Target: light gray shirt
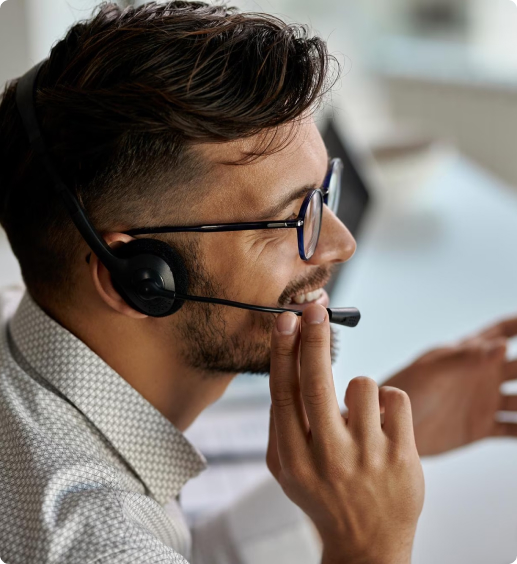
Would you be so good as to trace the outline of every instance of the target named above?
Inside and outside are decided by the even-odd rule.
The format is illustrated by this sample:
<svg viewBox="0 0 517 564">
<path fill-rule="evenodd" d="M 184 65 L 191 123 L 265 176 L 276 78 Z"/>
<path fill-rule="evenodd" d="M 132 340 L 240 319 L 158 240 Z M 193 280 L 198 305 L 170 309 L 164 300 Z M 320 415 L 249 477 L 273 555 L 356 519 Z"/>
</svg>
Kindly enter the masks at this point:
<svg viewBox="0 0 517 564">
<path fill-rule="evenodd" d="M 8 564 L 123 564 L 187 563 L 191 552 L 191 536 L 176 500 L 183 485 L 206 467 L 205 459 L 174 426 L 84 343 L 48 316 L 29 296 L 13 290 L 0 293 L 0 558 Z"/>
</svg>

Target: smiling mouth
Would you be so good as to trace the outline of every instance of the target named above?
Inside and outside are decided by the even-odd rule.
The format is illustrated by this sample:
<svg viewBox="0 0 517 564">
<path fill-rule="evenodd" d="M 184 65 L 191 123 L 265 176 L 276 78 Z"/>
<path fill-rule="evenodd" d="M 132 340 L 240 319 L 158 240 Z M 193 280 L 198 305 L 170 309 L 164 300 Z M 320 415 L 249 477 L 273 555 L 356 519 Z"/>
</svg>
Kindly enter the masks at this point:
<svg viewBox="0 0 517 564">
<path fill-rule="evenodd" d="M 306 293 L 301 293 L 291 297 L 289 304 L 295 304 L 300 305 L 302 304 L 314 302 L 321 298 L 324 292 L 323 287 L 317 289 Z"/>
<path fill-rule="evenodd" d="M 312 303 L 319 301 L 320 302 L 326 298 L 328 301 L 328 295 L 323 288 L 329 283 L 331 276 L 327 275 L 325 280 L 321 280 L 314 282 L 319 285 L 315 288 L 313 283 L 312 289 L 310 286 L 304 290 L 292 295 L 286 305 L 295 306 L 299 306 Z"/>
</svg>

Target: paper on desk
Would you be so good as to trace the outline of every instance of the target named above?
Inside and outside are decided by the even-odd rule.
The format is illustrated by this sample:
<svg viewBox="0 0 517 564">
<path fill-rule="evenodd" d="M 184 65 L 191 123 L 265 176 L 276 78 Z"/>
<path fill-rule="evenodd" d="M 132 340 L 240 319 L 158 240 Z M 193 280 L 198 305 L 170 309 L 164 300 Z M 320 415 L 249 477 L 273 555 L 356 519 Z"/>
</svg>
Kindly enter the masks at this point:
<svg viewBox="0 0 517 564">
<path fill-rule="evenodd" d="M 226 507 L 259 483 L 269 475 L 265 462 L 265 456 L 267 447 L 269 423 L 269 406 L 265 404 L 242 404 L 205 411 L 185 433 L 188 439 L 208 458 L 208 469 L 196 478 L 188 482 L 182 491 L 182 506 L 187 517 L 191 520 Z"/>
<path fill-rule="evenodd" d="M 272 476 L 261 481 L 258 485 L 218 514 L 197 521 L 192 529 L 193 547 L 193 561 L 197 564 L 319 564 L 321 557 L 321 546 L 307 516 L 293 503 L 287 497 Z"/>
<path fill-rule="evenodd" d="M 226 508 L 253 489 L 270 476 L 269 472 L 264 461 L 262 462 L 247 462 L 211 465 L 200 475 L 187 483 L 181 491 L 181 505 L 188 522 L 192 524 L 201 518 L 211 515 Z"/>
</svg>

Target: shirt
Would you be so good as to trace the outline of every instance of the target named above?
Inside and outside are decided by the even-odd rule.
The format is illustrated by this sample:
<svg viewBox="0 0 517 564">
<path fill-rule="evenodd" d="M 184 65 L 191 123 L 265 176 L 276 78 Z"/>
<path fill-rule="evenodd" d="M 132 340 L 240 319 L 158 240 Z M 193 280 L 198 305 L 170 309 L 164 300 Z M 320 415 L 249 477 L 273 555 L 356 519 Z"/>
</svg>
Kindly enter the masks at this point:
<svg viewBox="0 0 517 564">
<path fill-rule="evenodd" d="M 8 321 L 17 300 L 11 293 L 0 300 L 0 449 L 0 556 L 7 564 L 137 562 L 142 564 L 164 562 L 184 564 L 190 556 L 190 535 L 180 509 L 173 518 L 164 511 L 163 505 L 174 500 L 185 483 L 206 467 L 205 459 L 174 426 L 85 344 L 51 318 L 25 293 L 12 319 Z"/>
<path fill-rule="evenodd" d="M 7 564 L 189 564 L 262 564 L 317 563 L 321 552 L 301 511 L 291 503 L 272 479 L 222 514 L 202 521 L 190 532 L 178 502 L 182 486 L 206 468 L 206 460 L 184 435 L 82 341 L 47 315 L 23 289 L 0 291 L 0 559 Z"/>
</svg>

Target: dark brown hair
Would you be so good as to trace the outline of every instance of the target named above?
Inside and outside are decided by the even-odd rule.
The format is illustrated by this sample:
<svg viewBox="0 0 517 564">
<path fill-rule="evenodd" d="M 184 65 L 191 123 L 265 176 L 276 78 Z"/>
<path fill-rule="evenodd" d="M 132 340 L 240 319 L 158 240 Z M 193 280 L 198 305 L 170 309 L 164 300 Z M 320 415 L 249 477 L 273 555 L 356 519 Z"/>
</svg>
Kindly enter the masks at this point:
<svg viewBox="0 0 517 564">
<path fill-rule="evenodd" d="M 288 24 L 267 14 L 243 13 L 225 6 L 210 6 L 202 2 L 153 3 L 123 9 L 112 3 L 100 3 L 90 20 L 79 22 L 53 48 L 38 78 L 36 107 L 44 136 L 54 162 L 63 179 L 79 197 L 99 231 L 144 225 L 165 206 L 184 204 L 188 185 L 202 174 L 205 166 L 195 155 L 195 143 L 226 142 L 272 130 L 296 120 L 312 108 L 331 85 L 328 69 L 331 60 L 323 40 L 310 36 L 304 26 Z M 43 167 L 34 159 L 15 104 L 16 79 L 7 84 L 0 103 L 0 219 L 21 266 L 24 281 L 33 294 L 46 299 L 72 285 L 74 261 L 84 260 L 77 255 L 80 238 L 59 200 L 55 198 Z"/>
</svg>

